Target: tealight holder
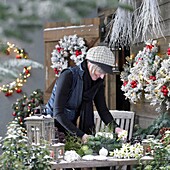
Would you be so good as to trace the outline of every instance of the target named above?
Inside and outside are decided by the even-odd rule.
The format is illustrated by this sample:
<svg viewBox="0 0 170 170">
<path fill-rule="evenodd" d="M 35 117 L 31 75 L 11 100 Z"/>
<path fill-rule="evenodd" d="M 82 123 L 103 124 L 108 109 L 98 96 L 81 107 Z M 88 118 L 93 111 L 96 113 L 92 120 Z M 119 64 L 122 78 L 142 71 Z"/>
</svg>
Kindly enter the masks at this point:
<svg viewBox="0 0 170 170">
<path fill-rule="evenodd" d="M 144 139 L 143 141 L 142 139 L 143 151 L 143 156 L 146 156 L 148 152 L 148 148 L 150 147 L 150 141 L 146 139 Z"/>
<path fill-rule="evenodd" d="M 64 159 L 65 145 L 64 143 L 55 143 L 53 139 L 52 142 L 50 146 L 50 151 L 51 149 L 50 154 L 50 156 L 55 160 L 53 161 L 59 162 L 59 161 Z"/>
</svg>

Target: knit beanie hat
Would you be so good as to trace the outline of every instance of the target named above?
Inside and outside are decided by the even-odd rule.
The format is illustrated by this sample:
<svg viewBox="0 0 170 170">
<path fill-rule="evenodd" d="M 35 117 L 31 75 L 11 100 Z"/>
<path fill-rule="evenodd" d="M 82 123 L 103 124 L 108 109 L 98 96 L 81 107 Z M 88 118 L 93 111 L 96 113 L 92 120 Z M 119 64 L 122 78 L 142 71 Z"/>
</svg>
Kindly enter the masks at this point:
<svg viewBox="0 0 170 170">
<path fill-rule="evenodd" d="M 90 48 L 87 52 L 86 59 L 87 59 L 91 62 L 97 65 L 104 71 L 107 73 L 112 74 L 113 72 L 113 66 L 115 63 L 115 57 L 111 50 L 108 47 L 104 46 L 98 46 Z"/>
</svg>

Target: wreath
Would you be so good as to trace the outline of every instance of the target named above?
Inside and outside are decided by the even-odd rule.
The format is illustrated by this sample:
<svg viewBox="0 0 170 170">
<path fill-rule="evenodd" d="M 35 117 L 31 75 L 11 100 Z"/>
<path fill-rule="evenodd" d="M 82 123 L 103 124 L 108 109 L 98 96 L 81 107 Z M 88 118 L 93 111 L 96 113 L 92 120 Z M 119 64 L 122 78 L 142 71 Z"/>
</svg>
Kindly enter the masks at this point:
<svg viewBox="0 0 170 170">
<path fill-rule="evenodd" d="M 78 65 L 85 59 L 87 50 L 88 49 L 83 38 L 82 37 L 78 37 L 76 34 L 74 35 L 65 36 L 61 39 L 60 39 L 58 43 L 53 50 L 51 57 L 52 66 L 51 64 L 51 66 L 54 70 L 56 76 L 58 77 L 63 69 L 64 69 L 68 67 L 68 63 L 70 59 L 77 65 Z"/>
</svg>

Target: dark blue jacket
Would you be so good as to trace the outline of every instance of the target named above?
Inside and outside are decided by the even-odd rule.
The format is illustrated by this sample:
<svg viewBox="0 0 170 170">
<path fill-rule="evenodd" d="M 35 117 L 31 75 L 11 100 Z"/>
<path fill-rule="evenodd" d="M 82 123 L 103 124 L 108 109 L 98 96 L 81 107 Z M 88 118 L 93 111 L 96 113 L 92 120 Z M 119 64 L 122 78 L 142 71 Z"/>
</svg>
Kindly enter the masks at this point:
<svg viewBox="0 0 170 170">
<path fill-rule="evenodd" d="M 84 71 L 81 67 L 81 65 L 73 67 L 71 67 L 67 68 L 71 70 L 73 77 L 73 81 L 70 94 L 69 99 L 66 104 L 65 108 L 65 112 L 71 121 L 73 121 L 76 117 L 74 116 L 78 116 L 77 113 L 79 107 L 82 101 L 83 83 L 83 75 Z M 52 91 L 51 97 L 50 98 L 47 104 L 46 103 L 47 113 L 49 114 L 53 117 L 55 117 L 55 115 L 53 115 L 53 109 L 55 94 L 56 89 L 57 85 L 57 80 Z"/>
</svg>

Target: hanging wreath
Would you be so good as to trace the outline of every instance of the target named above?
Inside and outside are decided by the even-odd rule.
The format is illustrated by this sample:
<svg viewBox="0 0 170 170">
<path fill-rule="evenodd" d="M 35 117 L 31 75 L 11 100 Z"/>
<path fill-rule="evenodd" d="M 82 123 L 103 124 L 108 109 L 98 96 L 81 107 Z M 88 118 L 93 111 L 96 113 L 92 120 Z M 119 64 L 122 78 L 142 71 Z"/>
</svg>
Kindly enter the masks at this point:
<svg viewBox="0 0 170 170">
<path fill-rule="evenodd" d="M 55 74 L 57 77 L 59 76 L 61 71 L 66 68 L 68 67 L 68 63 L 69 59 L 73 60 L 76 65 L 78 65 L 85 59 L 87 48 L 87 46 L 85 46 L 85 42 L 83 38 L 82 37 L 78 37 L 76 34 L 74 35 L 65 36 L 61 39 L 60 39 L 58 43 L 53 50 L 51 57 L 52 66 L 51 64 L 51 66 L 54 70 Z"/>
<path fill-rule="evenodd" d="M 15 80 L 9 83 L 0 86 L 0 92 L 3 92 L 7 97 L 12 95 L 14 92 L 18 93 L 22 93 L 22 88 L 24 84 L 25 83 L 27 82 L 27 78 L 31 76 L 30 72 L 32 67 L 37 68 L 43 68 L 43 65 L 38 63 L 34 61 L 28 60 L 28 54 L 24 49 L 20 48 L 19 48 L 14 44 L 8 42 L 5 44 L 1 44 L 0 48 L 0 52 L 5 54 L 8 55 L 15 55 L 15 59 L 7 60 L 9 61 L 1 63 L 0 70 L 3 77 L 6 77 L 6 75 L 11 75 L 11 76 L 16 78 Z M 18 67 L 20 67 L 23 66 L 23 70 L 18 76 L 16 69 Z"/>
</svg>

